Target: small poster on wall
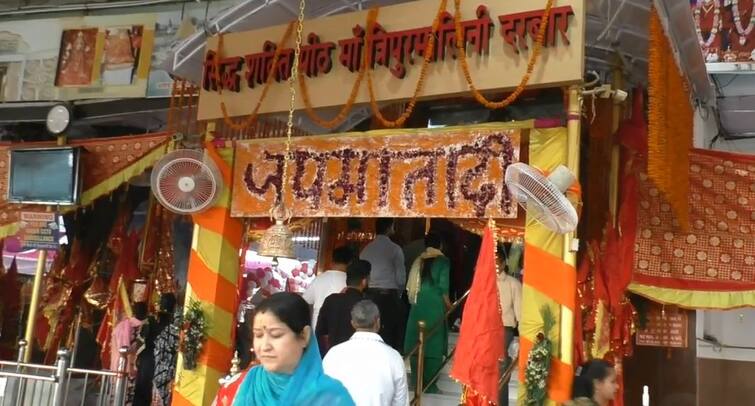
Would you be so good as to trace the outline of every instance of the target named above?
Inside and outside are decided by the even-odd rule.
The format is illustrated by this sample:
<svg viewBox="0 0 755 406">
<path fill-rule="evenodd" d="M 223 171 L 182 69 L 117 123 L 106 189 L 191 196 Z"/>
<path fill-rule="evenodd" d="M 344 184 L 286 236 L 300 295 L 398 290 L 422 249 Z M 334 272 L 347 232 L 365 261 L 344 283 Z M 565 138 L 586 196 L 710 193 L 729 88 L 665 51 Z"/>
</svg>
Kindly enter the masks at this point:
<svg viewBox="0 0 755 406">
<path fill-rule="evenodd" d="M 21 224 L 21 228 L 20 232 L 22 249 L 25 250 L 37 249 L 44 250 L 57 250 L 59 245 L 59 238 L 60 231 L 56 213 L 40 212 L 20 212 Z"/>
<path fill-rule="evenodd" d="M 87 86 L 91 84 L 96 50 L 96 45 L 98 28 L 91 28 L 89 29 L 78 29 L 64 30 L 62 35 L 58 66 L 56 74 L 55 85 L 61 87 Z"/>
<path fill-rule="evenodd" d="M 133 83 L 139 59 L 142 44 L 143 26 L 139 25 L 134 26 L 116 27 L 109 28 L 105 30 L 105 42 L 101 66 L 102 83 L 106 86 L 129 85 Z"/>
<path fill-rule="evenodd" d="M 636 342 L 638 346 L 664 347 L 677 348 L 688 348 L 688 317 L 685 311 L 677 308 L 654 306 L 648 310 L 647 317 L 647 322 L 643 329 L 638 329 L 636 336 Z"/>
</svg>

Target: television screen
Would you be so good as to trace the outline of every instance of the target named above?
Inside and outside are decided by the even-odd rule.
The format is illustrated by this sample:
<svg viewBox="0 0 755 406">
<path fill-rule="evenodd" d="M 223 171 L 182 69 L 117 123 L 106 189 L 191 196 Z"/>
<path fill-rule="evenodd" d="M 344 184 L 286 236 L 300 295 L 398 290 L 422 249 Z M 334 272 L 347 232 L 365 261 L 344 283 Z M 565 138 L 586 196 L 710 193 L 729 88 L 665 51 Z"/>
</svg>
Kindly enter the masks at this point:
<svg viewBox="0 0 755 406">
<path fill-rule="evenodd" d="M 17 149 L 11 150 L 10 161 L 10 176 L 8 192 L 8 200 L 12 202 L 25 203 L 70 205 L 77 203 L 78 193 L 79 149 L 69 147 L 60 147 L 58 148 L 34 149 Z"/>
</svg>

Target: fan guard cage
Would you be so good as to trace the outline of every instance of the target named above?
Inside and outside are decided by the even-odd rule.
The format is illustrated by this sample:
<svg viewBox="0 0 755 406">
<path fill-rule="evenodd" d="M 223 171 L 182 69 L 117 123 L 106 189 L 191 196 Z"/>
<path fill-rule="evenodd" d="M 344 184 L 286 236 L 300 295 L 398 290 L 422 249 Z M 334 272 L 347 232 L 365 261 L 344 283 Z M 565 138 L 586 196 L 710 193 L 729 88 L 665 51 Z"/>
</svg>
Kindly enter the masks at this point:
<svg viewBox="0 0 755 406">
<path fill-rule="evenodd" d="M 201 212 L 211 207 L 217 199 L 222 188 L 222 176 L 216 165 L 200 150 L 180 149 L 166 154 L 153 168 L 151 176 L 151 184 L 153 193 L 159 202 L 170 211 L 180 214 L 192 214 Z"/>
<path fill-rule="evenodd" d="M 515 163 L 506 168 L 505 181 L 514 199 L 523 206 L 530 216 L 552 231 L 562 234 L 574 231 L 578 223 L 577 211 L 561 190 L 538 170 L 524 163 Z"/>
</svg>

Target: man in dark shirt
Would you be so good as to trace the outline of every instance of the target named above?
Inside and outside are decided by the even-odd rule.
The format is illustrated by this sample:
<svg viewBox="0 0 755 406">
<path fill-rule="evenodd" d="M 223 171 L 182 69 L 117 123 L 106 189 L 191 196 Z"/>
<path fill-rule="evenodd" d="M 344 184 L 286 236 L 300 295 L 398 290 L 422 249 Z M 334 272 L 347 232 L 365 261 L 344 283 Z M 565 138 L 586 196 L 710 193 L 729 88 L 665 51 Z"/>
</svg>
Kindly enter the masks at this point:
<svg viewBox="0 0 755 406">
<path fill-rule="evenodd" d="M 370 263 L 364 260 L 355 260 L 347 267 L 346 278 L 347 287 L 340 293 L 332 294 L 325 299 L 320 311 L 315 331 L 323 358 L 329 348 L 349 340 L 355 331 L 351 323 L 351 311 L 353 306 L 364 298 L 364 293 L 367 289 L 371 267 Z"/>
</svg>

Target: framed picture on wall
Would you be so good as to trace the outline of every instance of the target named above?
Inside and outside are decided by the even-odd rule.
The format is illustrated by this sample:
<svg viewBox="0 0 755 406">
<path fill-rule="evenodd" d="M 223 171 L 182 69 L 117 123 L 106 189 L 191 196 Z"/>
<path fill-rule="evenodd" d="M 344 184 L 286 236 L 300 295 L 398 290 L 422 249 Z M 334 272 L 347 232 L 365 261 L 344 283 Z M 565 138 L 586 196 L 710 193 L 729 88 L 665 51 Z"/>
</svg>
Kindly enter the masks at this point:
<svg viewBox="0 0 755 406">
<path fill-rule="evenodd" d="M 87 86 L 91 84 L 95 59 L 96 45 L 98 28 L 89 28 L 87 29 L 76 29 L 64 30 L 62 34 L 55 85 L 59 87 L 68 87 Z"/>
</svg>

